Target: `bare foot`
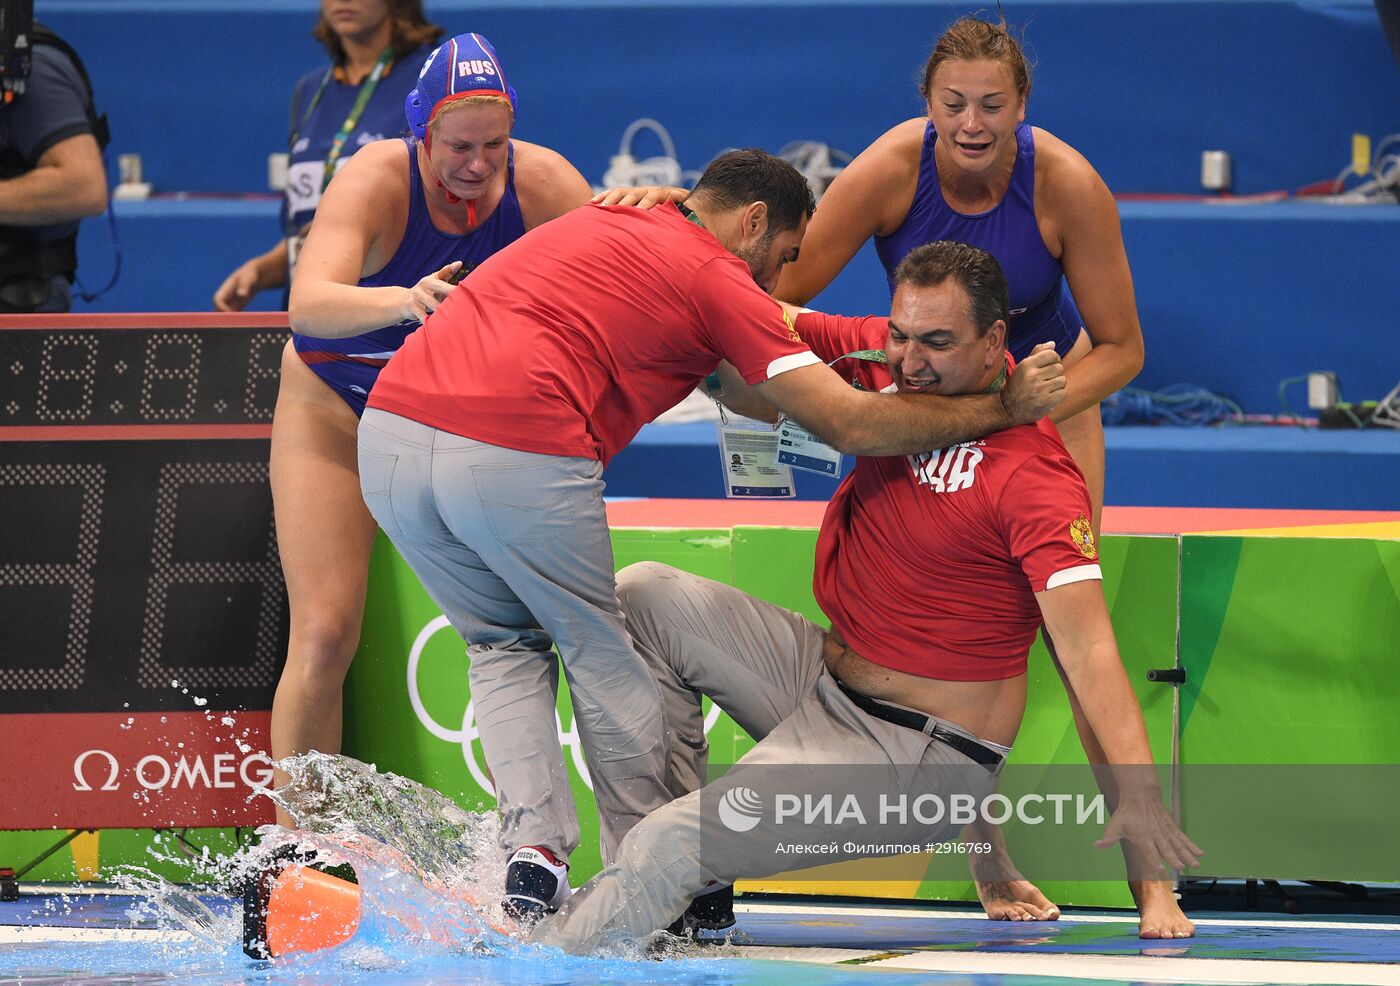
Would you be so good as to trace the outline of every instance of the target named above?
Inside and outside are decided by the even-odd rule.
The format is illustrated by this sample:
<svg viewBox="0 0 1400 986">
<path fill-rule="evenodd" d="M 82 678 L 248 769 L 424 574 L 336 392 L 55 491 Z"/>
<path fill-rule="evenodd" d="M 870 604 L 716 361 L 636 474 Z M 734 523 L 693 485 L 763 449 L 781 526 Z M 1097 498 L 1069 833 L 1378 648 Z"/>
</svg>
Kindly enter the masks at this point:
<svg viewBox="0 0 1400 986">
<path fill-rule="evenodd" d="M 1059 909 L 1045 897 L 1035 885 L 1025 879 L 975 881 L 975 887 L 987 917 L 992 920 L 1021 921 L 1056 921 L 1060 915 Z"/>
<path fill-rule="evenodd" d="M 1137 901 L 1140 916 L 1139 935 L 1140 939 L 1172 939 L 1193 937 L 1195 928 L 1194 923 L 1185 916 L 1173 892 L 1171 883 L 1166 881 L 1149 881 L 1130 885 Z"/>
</svg>

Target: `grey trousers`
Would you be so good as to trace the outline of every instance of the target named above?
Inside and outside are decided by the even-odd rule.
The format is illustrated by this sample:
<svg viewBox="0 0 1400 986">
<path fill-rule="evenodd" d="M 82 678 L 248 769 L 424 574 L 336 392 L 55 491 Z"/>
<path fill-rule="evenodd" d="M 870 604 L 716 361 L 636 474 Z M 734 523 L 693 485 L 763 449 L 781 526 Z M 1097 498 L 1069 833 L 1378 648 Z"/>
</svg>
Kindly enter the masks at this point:
<svg viewBox="0 0 1400 986">
<path fill-rule="evenodd" d="M 719 789 L 731 789 L 746 769 L 765 768 L 767 780 L 787 776 L 799 787 L 824 774 L 870 772 L 915 796 L 910 786 L 936 780 L 942 795 L 991 793 L 996 777 L 962 754 L 920 732 L 870 717 L 849 701 L 826 669 L 821 655 L 825 631 L 799 615 L 727 586 L 647 561 L 618 574 L 618 590 L 636 646 L 658 677 L 671 738 L 666 782 L 677 798 L 630 829 L 613 863 L 534 930 L 533 940 L 581 953 L 606 951 L 622 940 L 639 938 L 671 923 L 712 880 L 724 883 L 800 868 L 801 863 L 774 855 L 774 846 L 793 833 L 765 815 L 754 827 L 738 834 L 718 827 L 715 812 Z M 704 789 L 707 751 L 699 701 L 708 695 L 759 742 L 723 779 Z M 883 825 L 882 836 L 917 845 L 950 838 L 955 828 L 911 822 L 899 832 Z M 860 831 L 838 821 L 827 829 L 803 827 L 804 841 L 859 842 Z M 872 855 L 867 852 L 842 852 L 822 858 L 826 862 Z M 944 723 L 949 730 L 978 740 L 959 727 Z"/>
<path fill-rule="evenodd" d="M 602 465 L 596 460 L 521 452 L 460 437 L 381 410 L 369 409 L 359 427 L 359 470 L 363 495 L 373 516 L 468 646 L 469 680 L 477 726 L 502 815 L 501 842 L 507 853 L 526 845 L 542 846 L 565 858 L 579 845 L 579 828 L 555 723 L 557 672 L 562 663 L 595 792 L 611 809 L 602 820 L 605 860 L 611 856 L 627 827 L 671 799 L 664 782 L 665 746 L 662 706 L 654 676 L 631 645 L 616 594 L 611 545 L 603 503 Z"/>
</svg>

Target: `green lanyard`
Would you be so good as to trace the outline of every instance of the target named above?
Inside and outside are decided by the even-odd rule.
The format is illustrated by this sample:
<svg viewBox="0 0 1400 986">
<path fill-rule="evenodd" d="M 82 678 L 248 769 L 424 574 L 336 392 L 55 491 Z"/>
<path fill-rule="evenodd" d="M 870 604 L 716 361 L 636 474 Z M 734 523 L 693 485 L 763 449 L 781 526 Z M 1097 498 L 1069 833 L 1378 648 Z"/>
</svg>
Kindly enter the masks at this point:
<svg viewBox="0 0 1400 986">
<path fill-rule="evenodd" d="M 334 137 L 324 164 L 321 192 L 325 191 L 334 175 L 337 162 L 349 136 L 354 130 L 368 102 L 392 59 L 393 49 L 391 45 L 382 52 L 370 74 L 360 85 L 356 100 L 340 129 Z M 301 130 L 305 128 L 307 122 L 319 103 L 334 73 L 333 65 L 323 77 L 302 119 L 301 124 L 291 135 L 290 146 L 294 149 Z"/>
<path fill-rule="evenodd" d="M 676 203 L 676 207 L 687 220 L 697 226 L 703 229 L 705 228 L 703 223 L 699 216 L 693 211 L 688 208 L 682 203 Z"/>
<path fill-rule="evenodd" d="M 832 367 L 841 360 L 849 358 L 881 364 L 888 364 L 888 357 L 884 350 L 871 349 L 855 351 L 842 355 L 831 361 L 828 365 Z"/>
<path fill-rule="evenodd" d="M 997 377 L 982 393 L 995 393 L 1000 391 L 1005 384 L 1007 376 L 1007 369 L 1005 360 L 1003 359 L 1001 368 Z"/>
<path fill-rule="evenodd" d="M 880 364 L 888 364 L 888 357 L 884 350 L 871 349 L 855 351 L 842 355 L 826 364 L 833 369 L 838 362 L 847 359 L 853 359 Z M 857 379 L 851 379 L 851 385 L 858 390 L 868 390 Z"/>
</svg>

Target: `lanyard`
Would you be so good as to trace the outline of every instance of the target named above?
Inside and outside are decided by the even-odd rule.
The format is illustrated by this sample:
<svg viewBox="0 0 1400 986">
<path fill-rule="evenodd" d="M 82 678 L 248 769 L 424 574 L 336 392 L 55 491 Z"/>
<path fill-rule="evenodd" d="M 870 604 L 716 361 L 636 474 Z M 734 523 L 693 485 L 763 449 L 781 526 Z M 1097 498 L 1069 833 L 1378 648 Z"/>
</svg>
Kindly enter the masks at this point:
<svg viewBox="0 0 1400 986">
<path fill-rule="evenodd" d="M 383 51 L 370 74 L 360 85 L 356 100 L 343 124 L 334 137 L 324 165 L 321 189 L 323 193 L 334 175 L 337 161 L 349 136 L 354 130 L 363 112 L 392 58 L 393 50 L 391 45 Z M 328 68 L 310 102 L 299 126 L 291 135 L 290 146 L 294 148 L 298 138 L 321 99 L 334 73 L 334 66 Z"/>
<path fill-rule="evenodd" d="M 1000 391 L 1005 384 L 1007 376 L 1007 369 L 1005 360 L 1003 360 L 1001 368 L 996 378 L 982 393 L 994 393 Z"/>
<path fill-rule="evenodd" d="M 697 226 L 703 229 L 705 228 L 703 223 L 697 214 L 682 203 L 676 203 L 676 207 L 687 220 Z"/>
<path fill-rule="evenodd" d="M 851 352 L 838 357 L 827 365 L 833 367 L 837 362 L 849 358 L 881 364 L 888 364 L 888 358 L 886 352 L 881 349 L 870 349 Z"/>
<path fill-rule="evenodd" d="M 845 359 L 853 359 L 880 364 L 888 365 L 888 357 L 884 350 L 870 349 L 854 351 L 835 358 L 826 365 L 834 369 L 836 364 Z M 858 380 L 853 379 L 850 384 L 858 390 L 867 390 Z"/>
</svg>

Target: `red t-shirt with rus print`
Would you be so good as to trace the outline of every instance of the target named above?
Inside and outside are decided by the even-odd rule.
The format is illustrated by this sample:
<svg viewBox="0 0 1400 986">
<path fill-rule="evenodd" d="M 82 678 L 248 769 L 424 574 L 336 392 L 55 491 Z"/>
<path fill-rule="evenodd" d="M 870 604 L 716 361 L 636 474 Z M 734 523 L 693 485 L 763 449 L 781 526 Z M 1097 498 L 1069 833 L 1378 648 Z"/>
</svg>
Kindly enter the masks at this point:
<svg viewBox="0 0 1400 986">
<path fill-rule="evenodd" d="M 747 265 L 669 203 L 650 210 L 590 205 L 574 210 L 525 234 L 478 266 L 386 364 L 367 404 L 454 434 L 521 451 L 609 460 L 649 421 L 681 400 L 723 360 L 731 362 L 751 385 L 817 360 L 788 322 L 781 307 L 754 282 Z"/>
<path fill-rule="evenodd" d="M 916 455 L 862 458 L 839 487 L 824 516 L 817 545 L 814 590 L 819 605 L 854 652 L 878 665 L 915 675 L 948 680 L 998 680 L 1021 674 L 1042 619 L 1033 594 L 1069 582 L 1102 578 L 1089 519 L 1090 503 L 1084 480 L 1052 424 L 1045 418 L 1035 424 L 1012 427 L 979 440 Z M 810 312 L 795 319 L 800 336 L 823 361 L 886 345 L 887 319 L 843 318 Z M 887 367 L 880 364 L 848 358 L 834 365 L 845 378 L 877 392 L 894 386 Z"/>
</svg>

